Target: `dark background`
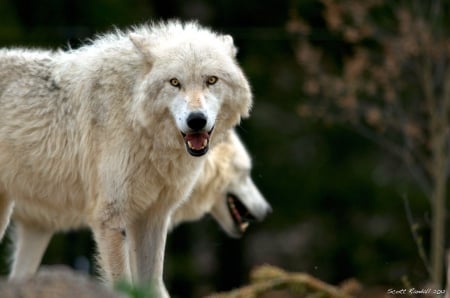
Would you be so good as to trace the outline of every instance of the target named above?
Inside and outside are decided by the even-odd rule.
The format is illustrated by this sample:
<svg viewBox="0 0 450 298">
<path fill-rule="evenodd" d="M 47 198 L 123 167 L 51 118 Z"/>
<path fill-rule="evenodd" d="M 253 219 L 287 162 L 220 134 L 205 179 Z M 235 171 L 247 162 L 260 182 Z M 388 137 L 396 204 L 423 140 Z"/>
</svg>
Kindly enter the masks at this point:
<svg viewBox="0 0 450 298">
<path fill-rule="evenodd" d="M 251 225 L 245 237 L 237 240 L 228 238 L 214 221 L 207 217 L 196 223 L 182 225 L 169 235 L 166 255 L 165 278 L 169 290 L 174 297 L 196 297 L 216 291 L 230 290 L 246 283 L 251 267 L 266 263 L 282 267 L 287 270 L 305 272 L 335 284 L 354 277 L 367 286 L 401 287 L 405 278 L 418 289 L 428 278 L 411 235 L 402 199 L 408 198 L 414 218 L 426 244 L 428 237 L 428 202 L 411 182 L 402 167 L 377 147 L 345 126 L 327 125 L 299 117 L 296 108 L 299 103 L 308 99 L 302 90 L 302 67 L 295 60 L 292 38 L 285 29 L 290 14 L 301 3 L 313 21 L 321 6 L 317 1 L 277 1 L 261 0 L 241 1 L 173 0 L 159 1 L 137 0 L 65 0 L 1 0 L 0 5 L 0 47 L 20 46 L 46 48 L 76 48 L 88 38 L 117 26 L 121 28 L 146 21 L 172 18 L 197 19 L 203 24 L 221 32 L 232 34 L 239 49 L 238 58 L 253 87 L 255 103 L 251 118 L 242 123 L 238 131 L 252 155 L 254 164 L 253 178 L 275 211 L 263 223 Z M 95 246 L 88 231 L 60 234 L 54 238 L 43 260 L 45 264 L 66 264 L 76 269 L 95 273 L 94 258 Z M 0 272 L 6 276 L 8 270 L 8 240 L 2 246 Z M 338 46 L 331 41 L 328 46 L 332 49 Z"/>
</svg>

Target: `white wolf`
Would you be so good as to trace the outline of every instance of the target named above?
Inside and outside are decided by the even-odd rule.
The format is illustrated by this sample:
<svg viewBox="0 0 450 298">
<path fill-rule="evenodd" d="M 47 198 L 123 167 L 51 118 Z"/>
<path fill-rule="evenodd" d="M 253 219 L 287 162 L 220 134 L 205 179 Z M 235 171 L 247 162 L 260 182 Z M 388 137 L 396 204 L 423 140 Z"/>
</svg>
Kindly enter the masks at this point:
<svg viewBox="0 0 450 298">
<path fill-rule="evenodd" d="M 197 220 L 207 213 L 211 213 L 227 234 L 233 237 L 240 237 L 248 227 L 250 221 L 262 220 L 271 208 L 255 185 L 250 175 L 251 169 L 251 159 L 244 146 L 235 132 L 231 130 L 224 141 L 213 148 L 207 156 L 203 169 L 188 200 L 181 205 L 173 214 L 171 224 L 172 228 L 184 221 Z M 44 252 L 52 235 L 60 229 L 67 230 L 77 228 L 77 226 L 72 226 L 73 220 L 66 217 L 64 212 L 52 213 L 52 210 L 46 210 L 45 214 L 40 213 L 32 207 L 19 201 L 15 204 L 13 216 L 16 231 L 15 240 L 16 245 L 10 278 L 21 278 L 36 272 Z"/>
<path fill-rule="evenodd" d="M 119 31 L 105 35 L 78 49 L 67 52 L 10 49 L 0 50 L 0 239 L 4 233 L 15 201 L 21 202 L 44 216 L 48 210 L 62 213 L 75 226 L 86 222 L 93 231 L 99 253 L 99 261 L 106 280 L 113 281 L 126 276 L 134 283 L 154 282 L 158 297 L 168 297 L 162 278 L 165 242 L 171 214 L 189 195 L 204 163 L 204 154 L 223 139 L 226 132 L 249 114 L 252 98 L 249 85 L 235 58 L 236 51 L 231 36 L 217 34 L 194 23 L 173 22 L 140 26 L 126 32 Z"/>
<path fill-rule="evenodd" d="M 206 161 L 202 171 L 191 195 L 187 201 L 175 211 L 172 217 L 172 227 L 177 225 L 182 222 L 197 220 L 207 213 L 210 213 L 228 235 L 232 237 L 240 237 L 246 230 L 250 222 L 256 220 L 262 220 L 267 213 L 271 212 L 271 208 L 254 183 L 250 175 L 252 167 L 251 159 L 247 151 L 238 136 L 234 131 L 230 131 L 224 142 L 216 146 L 211 152 Z"/>
</svg>

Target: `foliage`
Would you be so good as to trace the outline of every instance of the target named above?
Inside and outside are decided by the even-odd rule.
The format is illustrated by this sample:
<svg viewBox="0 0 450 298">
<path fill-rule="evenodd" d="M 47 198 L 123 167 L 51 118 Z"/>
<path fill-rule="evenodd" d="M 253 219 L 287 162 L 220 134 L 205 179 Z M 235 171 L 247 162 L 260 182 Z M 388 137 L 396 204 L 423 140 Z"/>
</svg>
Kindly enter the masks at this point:
<svg viewBox="0 0 450 298">
<path fill-rule="evenodd" d="M 149 298 L 156 297 L 153 292 L 153 288 L 151 285 L 139 286 L 133 285 L 127 281 L 123 280 L 121 280 L 115 284 L 115 290 L 121 293 L 125 293 L 127 297 L 132 298 Z"/>
<path fill-rule="evenodd" d="M 450 160 L 449 132 L 450 122 L 450 59 L 449 4 L 439 1 L 426 1 L 398 2 L 375 0 L 368 1 L 344 0 L 322 0 L 322 27 L 317 27 L 300 17 L 294 8 L 288 28 L 295 37 L 296 58 L 305 73 L 304 88 L 310 100 L 299 104 L 297 111 L 301 117 L 318 117 L 329 123 L 342 122 L 351 124 L 356 130 L 376 143 L 383 149 L 393 154 L 405 164 L 425 195 L 431 201 L 432 233 L 430 274 L 433 282 L 438 285 L 442 284 L 444 253 L 447 185 Z M 339 45 L 331 48 L 319 38 L 322 32 Z"/>
<path fill-rule="evenodd" d="M 276 267 L 267 265 L 264 265 L 252 270 L 250 284 L 238 289 L 226 293 L 212 294 L 206 298 L 247 298 L 270 297 L 279 297 L 306 298 L 314 297 L 331 298 L 349 298 L 350 296 L 339 288 L 334 287 L 303 273 L 290 273 Z"/>
</svg>

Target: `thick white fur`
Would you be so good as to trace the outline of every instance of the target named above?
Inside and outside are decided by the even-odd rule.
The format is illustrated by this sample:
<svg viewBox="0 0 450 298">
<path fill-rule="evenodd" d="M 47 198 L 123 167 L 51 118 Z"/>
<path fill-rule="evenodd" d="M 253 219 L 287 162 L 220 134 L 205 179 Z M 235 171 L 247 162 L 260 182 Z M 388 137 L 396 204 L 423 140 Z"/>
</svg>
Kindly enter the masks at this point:
<svg viewBox="0 0 450 298">
<path fill-rule="evenodd" d="M 210 144 L 211 148 L 223 139 L 226 131 L 248 115 L 252 100 L 248 82 L 235 60 L 235 50 L 231 37 L 219 35 L 194 23 L 174 22 L 146 25 L 127 32 L 119 31 L 99 37 L 80 49 L 64 52 L 12 49 L 0 50 L 0 230 L 2 238 L 14 201 L 26 206 L 23 212 L 26 216 L 37 214 L 55 229 L 63 228 L 47 214 L 61 213 L 73 228 L 86 222 L 93 231 L 98 247 L 99 260 L 105 279 L 111 282 L 125 276 L 135 283 L 154 282 L 159 297 L 168 297 L 162 279 L 164 248 L 171 212 L 188 197 L 204 163 L 205 157 L 193 157 L 187 153 L 181 132 L 185 132 L 184 119 L 189 112 L 202 111 L 208 117 L 208 126 L 214 126 Z M 218 82 L 210 87 L 205 82 L 209 75 L 218 77 Z M 176 78 L 182 83 L 179 89 L 169 84 L 172 78 Z M 34 226 L 32 238 L 41 233 L 38 226 Z"/>
<path fill-rule="evenodd" d="M 251 166 L 251 159 L 235 131 L 230 131 L 224 141 L 216 146 L 207 157 L 202 170 L 189 199 L 173 212 L 171 224 L 172 228 L 182 222 L 196 220 L 210 212 L 226 232 L 231 236 L 236 237 L 243 233 L 235 225 L 226 204 L 227 194 L 232 193 L 239 197 L 256 219 L 262 219 L 270 209 L 270 205 L 266 201 L 254 184 L 250 176 Z M 64 230 L 78 228 L 71 225 L 73 220 L 67 218 L 64 212 L 43 214 L 34 212 L 21 202 L 17 202 L 14 211 L 13 217 L 15 225 L 15 249 L 12 268 L 10 276 L 14 278 L 27 276 L 35 273 L 39 265 L 44 252 L 52 235 L 58 231 L 55 226 Z M 48 218 L 52 218 L 52 222 L 48 222 Z"/>
</svg>

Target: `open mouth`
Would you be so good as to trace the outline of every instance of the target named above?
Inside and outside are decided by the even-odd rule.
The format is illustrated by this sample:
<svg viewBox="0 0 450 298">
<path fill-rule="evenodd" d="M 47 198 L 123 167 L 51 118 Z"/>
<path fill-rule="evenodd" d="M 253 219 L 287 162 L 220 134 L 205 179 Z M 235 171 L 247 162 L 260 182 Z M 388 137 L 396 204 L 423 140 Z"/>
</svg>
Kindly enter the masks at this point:
<svg viewBox="0 0 450 298">
<path fill-rule="evenodd" d="M 213 129 L 212 128 L 209 132 L 205 132 L 181 133 L 185 142 L 188 153 L 196 157 L 204 155 L 208 151 L 209 147 L 209 142 L 211 134 Z"/>
<path fill-rule="evenodd" d="M 228 193 L 227 196 L 227 205 L 236 227 L 242 234 L 246 231 L 251 221 L 256 221 L 256 219 L 239 199 L 234 194 Z"/>
</svg>

